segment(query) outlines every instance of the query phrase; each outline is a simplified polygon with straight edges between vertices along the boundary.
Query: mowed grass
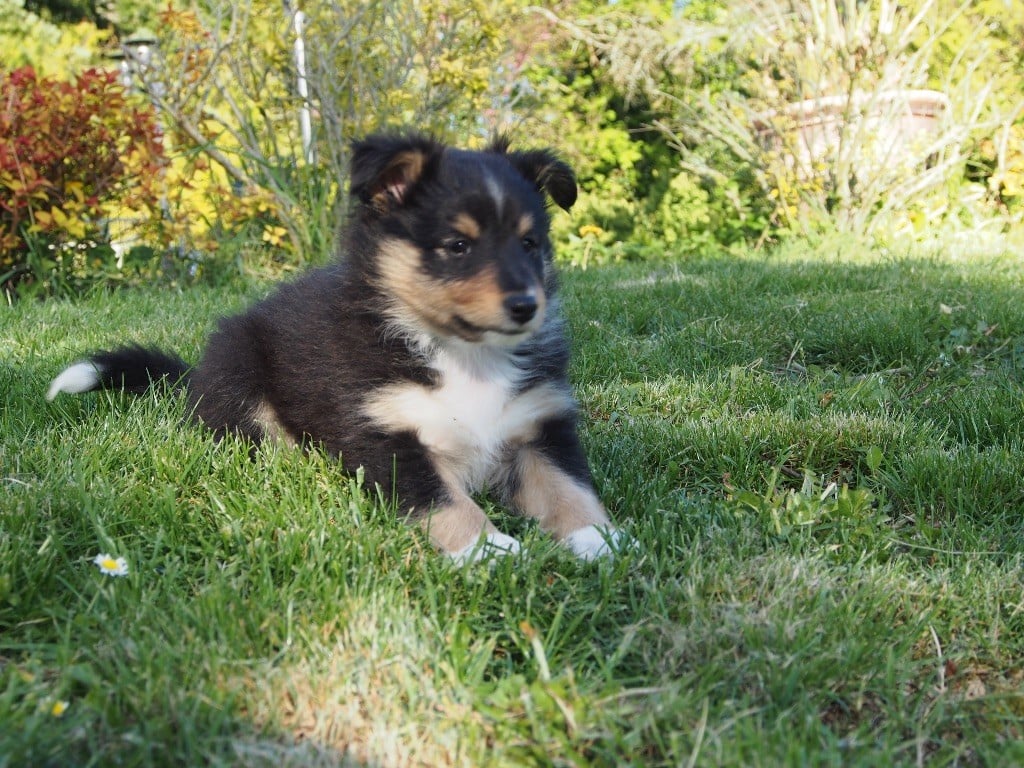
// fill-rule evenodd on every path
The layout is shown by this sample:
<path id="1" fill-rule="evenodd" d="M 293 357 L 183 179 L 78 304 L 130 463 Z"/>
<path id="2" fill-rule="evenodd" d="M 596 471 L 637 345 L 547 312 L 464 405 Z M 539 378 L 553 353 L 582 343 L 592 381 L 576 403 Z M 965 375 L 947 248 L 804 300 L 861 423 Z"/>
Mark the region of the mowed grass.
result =
<path id="1" fill-rule="evenodd" d="M 524 522 L 494 509 L 499 525 L 528 542 L 525 556 L 459 570 L 437 555 L 375 495 L 322 455 L 221 443 L 186 424 L 180 400 L 96 394 L 43 401 L 46 384 L 63 366 L 90 349 L 127 340 L 158 342 L 194 359 L 216 316 L 243 305 L 269 287 L 130 290 L 76 301 L 22 302 L 0 314 L 0 766 L 45 765 L 578 765 L 1007 765 L 1024 763 L 1024 264 L 1010 248 L 975 253 L 955 244 L 942 251 L 791 247 L 784 252 L 613 266 L 565 274 L 563 288 L 576 354 L 572 375 L 585 412 L 584 435 L 601 496 L 638 545 L 612 562 L 580 564 Z M 128 559 L 128 577 L 105 577 L 91 561 L 101 551 Z"/>

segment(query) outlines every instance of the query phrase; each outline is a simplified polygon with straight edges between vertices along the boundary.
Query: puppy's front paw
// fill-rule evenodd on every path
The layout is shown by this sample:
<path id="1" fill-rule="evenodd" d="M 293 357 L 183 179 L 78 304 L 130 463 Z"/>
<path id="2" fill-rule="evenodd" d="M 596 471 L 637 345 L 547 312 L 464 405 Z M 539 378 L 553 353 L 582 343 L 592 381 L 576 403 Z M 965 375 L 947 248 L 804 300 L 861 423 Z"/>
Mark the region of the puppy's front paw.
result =
<path id="1" fill-rule="evenodd" d="M 565 537 L 564 542 L 574 554 L 586 562 L 599 558 L 609 556 L 630 548 L 636 543 L 626 532 L 613 527 L 607 526 L 590 525 L 579 529 Z"/>
<path id="2" fill-rule="evenodd" d="M 517 554 L 521 548 L 519 541 L 512 537 L 498 532 L 490 532 L 472 544 L 454 553 L 449 553 L 449 557 L 456 563 L 461 565 L 491 558 Z"/>

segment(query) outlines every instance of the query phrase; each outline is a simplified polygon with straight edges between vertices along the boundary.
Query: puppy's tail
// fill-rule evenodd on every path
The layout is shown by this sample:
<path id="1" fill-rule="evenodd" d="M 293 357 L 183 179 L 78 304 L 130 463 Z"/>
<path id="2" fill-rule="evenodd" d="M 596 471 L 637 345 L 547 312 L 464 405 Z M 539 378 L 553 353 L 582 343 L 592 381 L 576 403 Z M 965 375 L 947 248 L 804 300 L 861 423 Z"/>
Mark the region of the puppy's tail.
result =
<path id="1" fill-rule="evenodd" d="M 51 383 L 45 397 L 51 401 L 61 392 L 76 394 L 102 389 L 113 389 L 141 395 L 155 385 L 166 384 L 174 388 L 186 385 L 190 367 L 186 362 L 176 355 L 155 349 L 133 345 L 114 350 L 97 352 L 86 359 L 74 363 L 61 372 Z"/>

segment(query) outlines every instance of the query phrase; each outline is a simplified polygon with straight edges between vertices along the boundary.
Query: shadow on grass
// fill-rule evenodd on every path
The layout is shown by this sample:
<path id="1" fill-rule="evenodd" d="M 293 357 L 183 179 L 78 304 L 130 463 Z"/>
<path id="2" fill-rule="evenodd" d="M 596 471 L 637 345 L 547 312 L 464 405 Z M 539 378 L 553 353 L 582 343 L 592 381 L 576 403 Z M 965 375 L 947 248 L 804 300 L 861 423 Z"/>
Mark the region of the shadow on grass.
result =
<path id="1" fill-rule="evenodd" d="M 799 489 L 807 470 L 822 482 L 867 486 L 888 506 L 893 520 L 940 547 L 1006 551 L 1006 537 L 1024 535 L 1017 512 L 1024 504 L 1019 478 L 1024 468 L 1024 413 L 1021 406 L 1024 375 L 1024 277 L 1015 258 L 1005 256 L 981 261 L 909 257 L 849 263 L 829 254 L 820 260 L 775 258 L 698 259 L 661 264 L 630 264 L 569 275 L 566 303 L 578 352 L 573 373 L 589 418 L 588 447 L 610 505 L 645 515 L 688 494 L 723 499 L 731 486 L 763 494 L 773 473 L 780 470 L 782 486 Z"/>

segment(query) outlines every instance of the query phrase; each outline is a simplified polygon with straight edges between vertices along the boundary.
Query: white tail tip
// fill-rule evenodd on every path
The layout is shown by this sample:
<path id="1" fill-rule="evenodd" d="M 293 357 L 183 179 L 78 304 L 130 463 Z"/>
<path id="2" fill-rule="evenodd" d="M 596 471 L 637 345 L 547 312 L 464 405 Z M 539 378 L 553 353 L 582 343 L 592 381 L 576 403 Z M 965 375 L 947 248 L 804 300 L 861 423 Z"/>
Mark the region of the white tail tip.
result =
<path id="1" fill-rule="evenodd" d="M 46 394 L 46 400 L 51 401 L 61 392 L 76 394 L 91 391 L 100 383 L 100 372 L 92 362 L 86 361 L 81 361 L 71 365 L 62 372 L 52 381 Z"/>

